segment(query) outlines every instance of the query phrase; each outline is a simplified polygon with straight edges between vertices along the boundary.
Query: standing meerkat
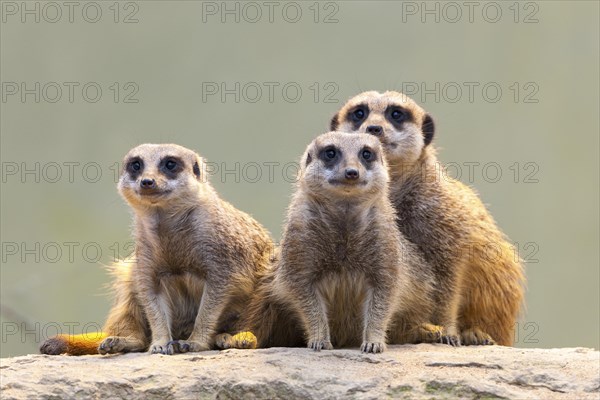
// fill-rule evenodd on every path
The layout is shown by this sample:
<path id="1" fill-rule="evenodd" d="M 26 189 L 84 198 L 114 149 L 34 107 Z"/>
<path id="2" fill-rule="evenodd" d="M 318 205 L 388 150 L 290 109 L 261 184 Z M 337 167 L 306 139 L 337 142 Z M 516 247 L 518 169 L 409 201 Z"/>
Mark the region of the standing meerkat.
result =
<path id="1" fill-rule="evenodd" d="M 193 151 L 174 144 L 145 144 L 134 148 L 126 156 L 118 187 L 120 193 L 134 211 L 135 262 L 118 264 L 115 268 L 116 277 L 115 281 L 116 299 L 102 334 L 93 336 L 86 342 L 81 334 L 75 337 L 61 336 L 49 339 L 41 348 L 42 353 L 53 354 L 65 351 L 72 354 L 90 354 L 94 348 L 90 344 L 102 340 L 95 352 L 108 353 L 143 351 L 165 354 L 208 350 L 214 346 L 214 332 L 231 331 L 255 289 L 257 277 L 267 268 L 273 248 L 271 237 L 259 223 L 220 198 L 207 180 L 203 160 Z"/>
<path id="2" fill-rule="evenodd" d="M 339 347 L 359 346 L 363 352 L 378 353 L 384 351 L 386 344 L 386 331 L 391 320 L 395 317 L 411 320 L 411 315 L 426 316 L 432 308 L 429 299 L 426 273 L 417 274 L 413 269 L 421 267 L 421 261 L 412 245 L 403 238 L 395 223 L 395 212 L 388 197 L 388 175 L 382 148 L 378 140 L 374 137 L 334 132 L 318 136 L 308 147 L 302 158 L 298 183 L 289 208 L 278 261 L 263 283 L 253 307 L 249 307 L 249 321 L 244 328 L 257 334 L 260 348 L 272 345 L 296 345 L 302 341 L 301 332 L 305 332 L 304 340 L 308 347 L 317 350 Z M 419 275 L 423 282 L 415 282 L 414 275 Z"/>
<path id="3" fill-rule="evenodd" d="M 473 189 L 454 179 L 440 176 L 436 151 L 431 144 L 434 134 L 434 121 L 419 105 L 402 93 L 390 91 L 383 93 L 369 91 L 351 98 L 331 120 L 330 129 L 371 134 L 381 141 L 386 152 L 391 180 L 390 196 L 397 211 L 399 229 L 404 235 L 417 246 L 425 259 L 433 268 L 436 280 L 435 302 L 437 306 L 433 322 L 442 326 L 451 344 L 458 344 L 459 336 L 464 344 L 491 344 L 512 345 L 514 340 L 514 327 L 523 302 L 525 280 L 520 262 L 505 235 L 501 232 Z"/>

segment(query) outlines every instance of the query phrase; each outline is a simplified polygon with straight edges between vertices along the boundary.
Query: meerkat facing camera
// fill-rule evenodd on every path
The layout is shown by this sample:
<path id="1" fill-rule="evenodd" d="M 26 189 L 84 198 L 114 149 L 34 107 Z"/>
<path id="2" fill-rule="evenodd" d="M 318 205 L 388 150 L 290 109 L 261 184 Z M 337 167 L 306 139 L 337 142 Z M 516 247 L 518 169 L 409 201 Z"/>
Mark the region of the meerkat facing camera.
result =
<path id="1" fill-rule="evenodd" d="M 404 235 L 417 246 L 425 259 L 433 267 L 436 279 L 435 302 L 438 306 L 432 322 L 442 326 L 451 344 L 458 344 L 458 334 L 464 344 L 491 344 L 512 345 L 514 338 L 513 330 L 523 302 L 524 292 L 523 268 L 512 247 L 482 203 L 473 189 L 456 180 L 440 176 L 436 152 L 431 144 L 434 134 L 434 124 L 432 118 L 410 98 L 399 92 L 380 93 L 371 90 L 351 98 L 333 117 L 330 124 L 331 129 L 370 134 L 380 140 L 386 152 L 391 180 L 390 196 L 397 211 L 399 229 Z"/>
<path id="2" fill-rule="evenodd" d="M 376 138 L 336 132 L 331 132 L 317 137 L 308 147 L 302 158 L 298 184 L 289 207 L 278 261 L 263 284 L 261 293 L 255 298 L 255 308 L 250 307 L 245 329 L 257 333 L 260 348 L 273 344 L 295 345 L 302 341 L 298 337 L 303 329 L 307 346 L 315 350 L 354 346 L 359 346 L 363 352 L 381 353 L 386 347 L 386 333 L 390 321 L 396 317 L 417 325 L 423 321 L 413 322 L 412 317 L 427 319 L 431 309 L 427 274 L 415 270 L 423 267 L 421 261 L 412 245 L 403 239 L 395 223 L 395 212 L 388 198 L 388 175 L 382 148 Z"/>
<path id="3" fill-rule="evenodd" d="M 211 349 L 214 344 L 214 332 L 231 331 L 255 288 L 257 279 L 268 266 L 273 247 L 271 237 L 259 223 L 220 198 L 207 180 L 203 160 L 194 152 L 181 146 L 169 144 L 145 144 L 132 149 L 125 158 L 123 171 L 118 184 L 119 191 L 134 211 L 135 262 L 118 265 L 115 269 L 116 302 L 107 320 L 104 333 L 91 339 L 102 341 L 96 351 L 102 353 L 145 351 L 166 354 Z M 64 336 L 52 338 L 42 346 L 42 352 L 53 354 L 65 349 L 73 354 L 81 354 L 81 336 L 68 338 Z"/>

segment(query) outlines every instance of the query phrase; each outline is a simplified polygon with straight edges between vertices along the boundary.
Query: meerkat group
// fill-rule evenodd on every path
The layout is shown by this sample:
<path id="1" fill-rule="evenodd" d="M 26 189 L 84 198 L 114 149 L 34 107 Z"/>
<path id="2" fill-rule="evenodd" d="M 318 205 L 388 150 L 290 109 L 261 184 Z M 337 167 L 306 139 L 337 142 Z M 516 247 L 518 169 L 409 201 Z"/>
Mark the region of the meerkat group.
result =
<path id="1" fill-rule="evenodd" d="M 58 335 L 47 340 L 40 348 L 44 354 L 97 354 L 137 352 L 168 354 L 216 349 L 285 346 L 306 346 L 315 350 L 358 346 L 363 352 L 382 353 L 387 344 L 438 342 L 454 345 L 513 345 L 513 330 L 524 299 L 524 271 L 511 246 L 472 188 L 441 175 L 433 144 L 434 120 L 413 100 L 399 92 L 368 92 L 352 97 L 331 119 L 329 132 L 314 138 L 300 159 L 300 172 L 288 212 L 280 247 L 276 248 L 268 232 L 257 221 L 220 198 L 208 181 L 203 159 L 191 150 L 175 145 L 141 145 L 128 152 L 117 188 L 134 213 L 135 257 L 113 265 L 115 301 L 102 332 L 84 335 Z"/>

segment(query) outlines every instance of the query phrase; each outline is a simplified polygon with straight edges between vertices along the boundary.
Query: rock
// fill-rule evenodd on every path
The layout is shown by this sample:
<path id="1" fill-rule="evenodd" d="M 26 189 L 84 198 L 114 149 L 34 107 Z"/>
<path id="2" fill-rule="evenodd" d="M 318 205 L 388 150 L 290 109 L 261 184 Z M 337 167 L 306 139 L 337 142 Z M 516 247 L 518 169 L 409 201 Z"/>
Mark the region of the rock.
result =
<path id="1" fill-rule="evenodd" d="M 347 349 L 316 352 L 301 348 L 276 348 L 256 350 L 227 350 L 169 356 L 141 354 L 72 357 L 64 356 L 31 355 L 0 360 L 0 396 L 3 400 L 36 398 L 55 399 L 78 398 L 174 399 L 188 398 L 249 399 L 259 398 L 278 399 L 342 398 L 377 399 L 388 397 L 417 399 L 446 398 L 489 399 L 600 399 L 600 353 L 591 349 L 578 348 L 556 349 L 523 349 L 494 346 L 478 346 L 454 348 L 444 345 L 422 345 L 390 346 L 386 352 L 377 355 L 363 354 L 354 349 Z"/>

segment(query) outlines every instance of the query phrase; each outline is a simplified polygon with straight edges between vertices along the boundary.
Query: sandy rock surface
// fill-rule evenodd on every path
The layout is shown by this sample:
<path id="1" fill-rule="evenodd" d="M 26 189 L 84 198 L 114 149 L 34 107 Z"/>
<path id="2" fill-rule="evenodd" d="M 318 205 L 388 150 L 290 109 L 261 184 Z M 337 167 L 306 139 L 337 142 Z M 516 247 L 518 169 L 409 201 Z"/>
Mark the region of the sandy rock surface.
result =
<path id="1" fill-rule="evenodd" d="M 216 398 L 220 399 L 253 398 L 283 399 L 338 398 L 373 399 L 387 398 L 432 399 L 456 398 L 475 399 L 600 399 L 600 353 L 591 349 L 577 348 L 553 349 L 518 349 L 495 346 L 454 348 L 444 345 L 422 345 L 390 346 L 386 352 L 376 355 L 361 354 L 358 350 L 350 349 L 316 352 L 301 348 L 277 348 L 257 350 L 229 350 L 169 356 L 140 354 L 80 357 L 31 355 L 0 360 L 0 398 L 4 400 L 38 398 L 159 399 Z"/>

